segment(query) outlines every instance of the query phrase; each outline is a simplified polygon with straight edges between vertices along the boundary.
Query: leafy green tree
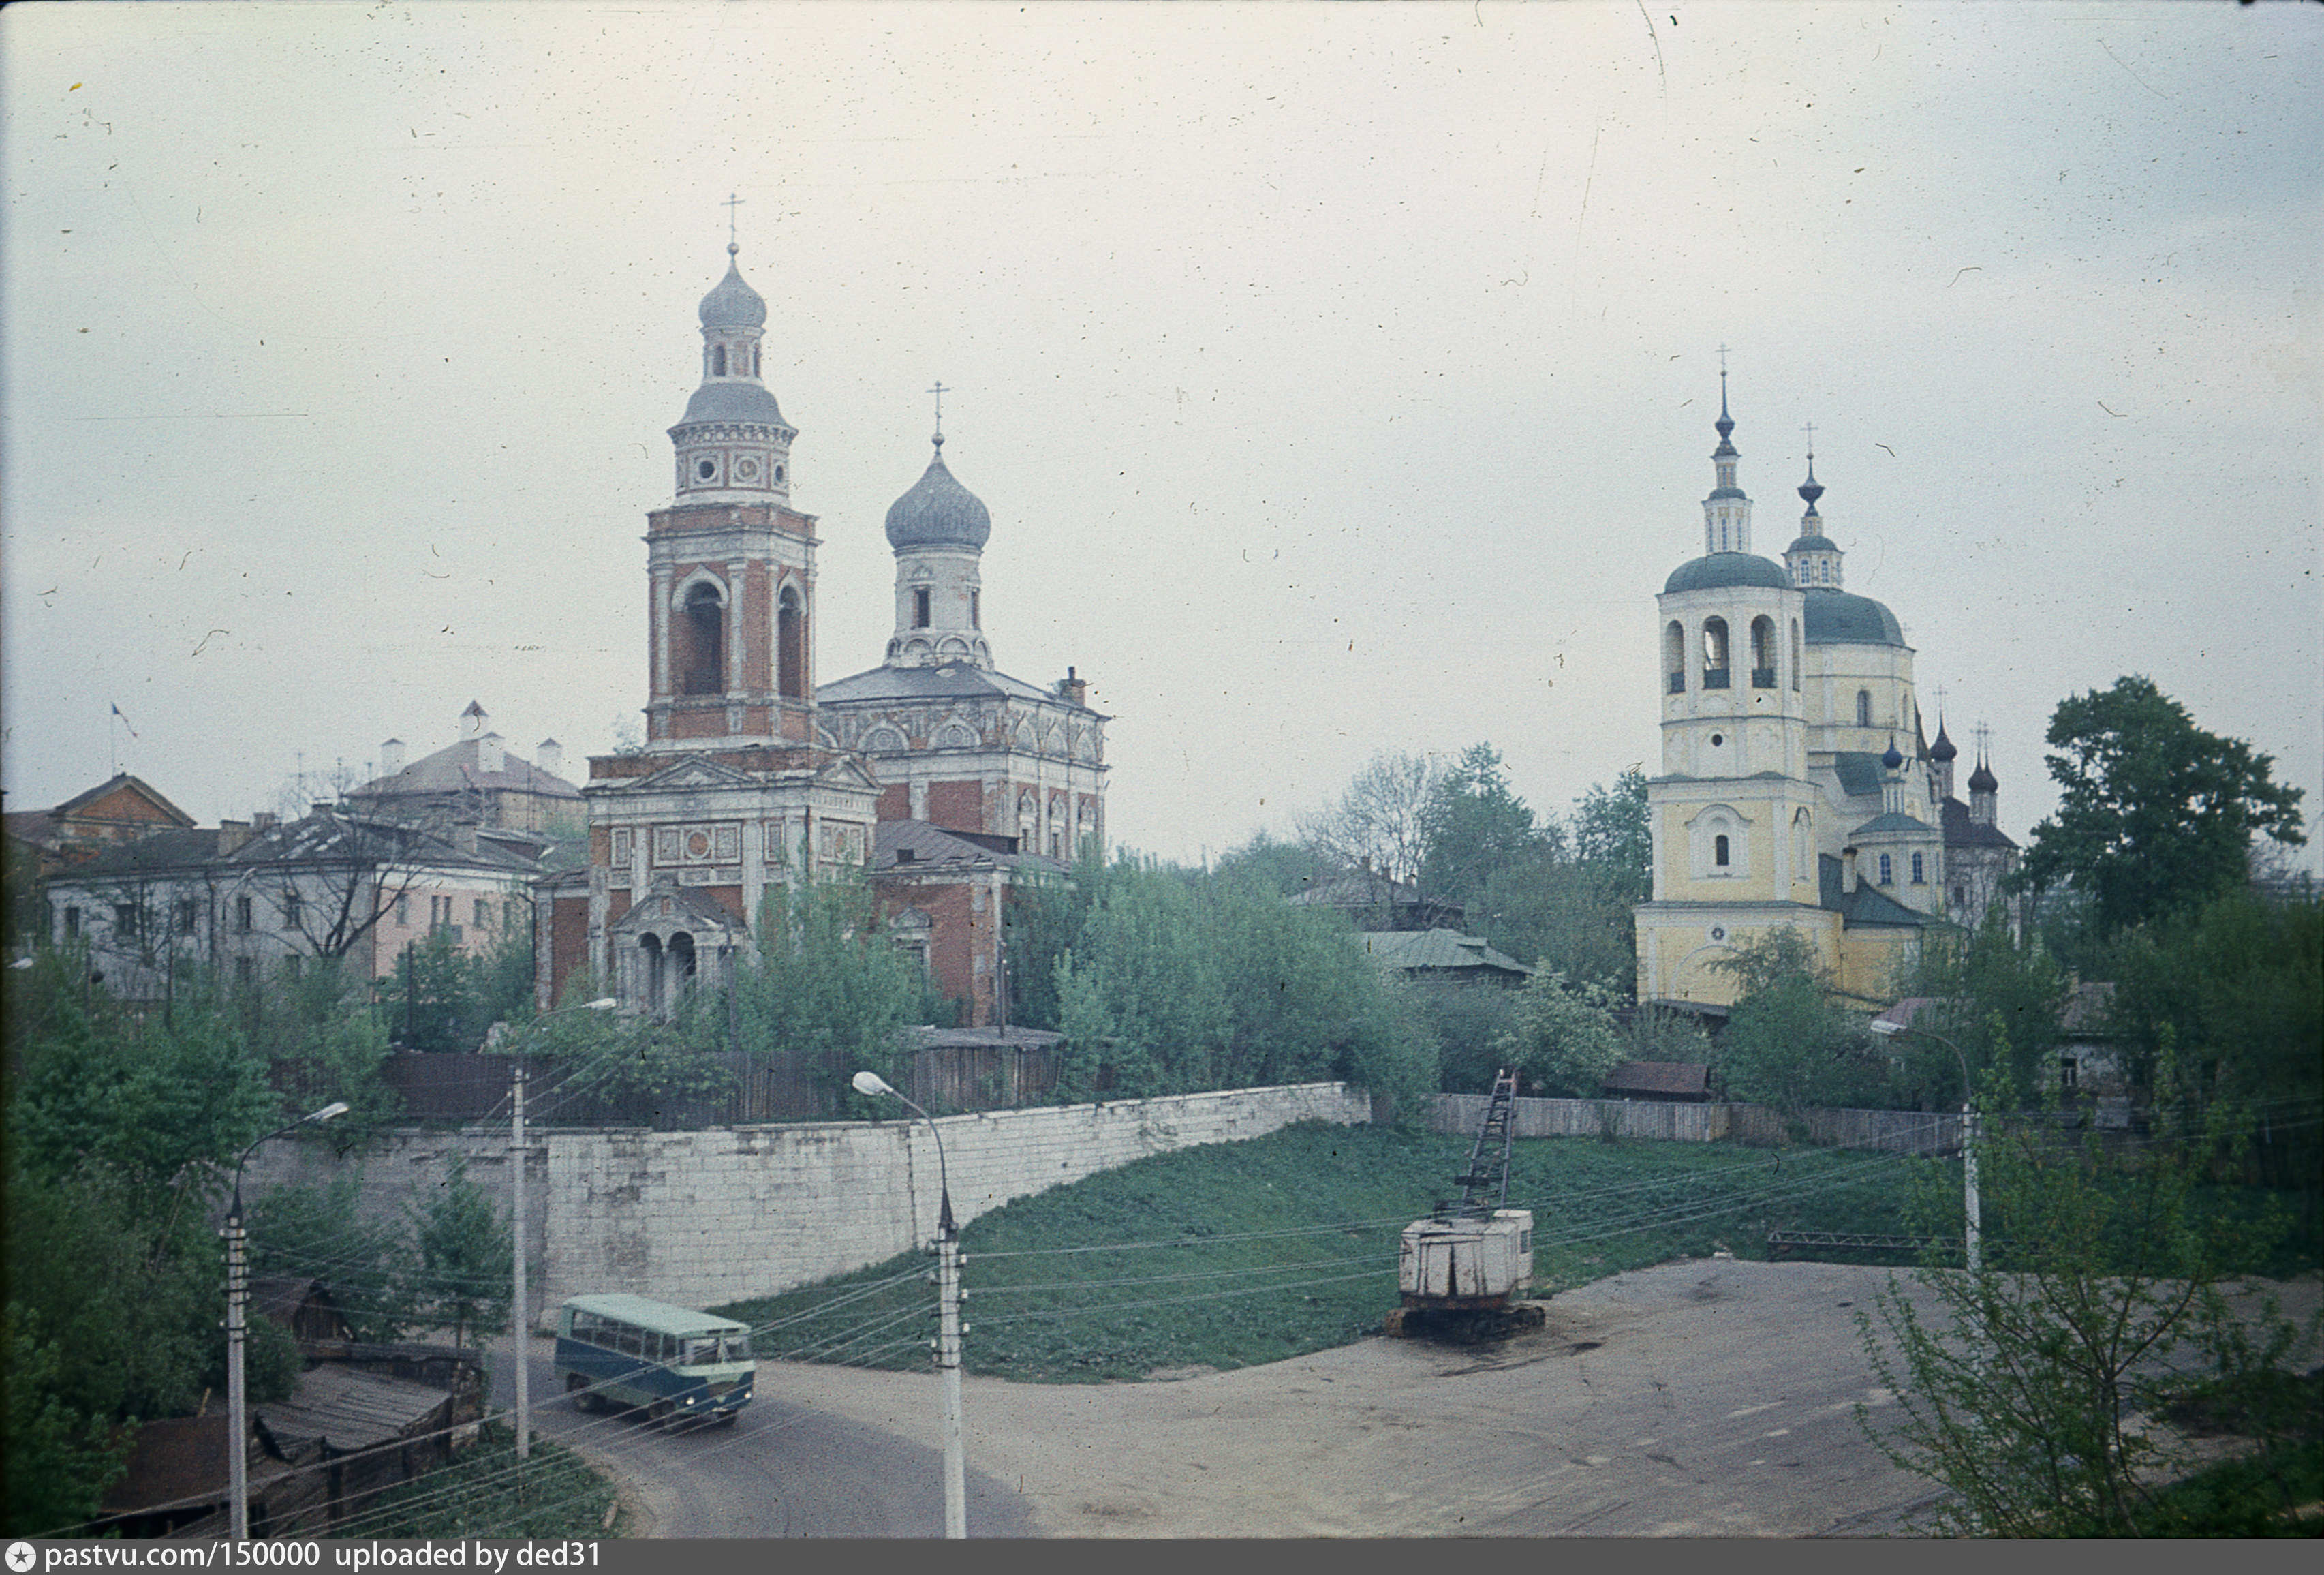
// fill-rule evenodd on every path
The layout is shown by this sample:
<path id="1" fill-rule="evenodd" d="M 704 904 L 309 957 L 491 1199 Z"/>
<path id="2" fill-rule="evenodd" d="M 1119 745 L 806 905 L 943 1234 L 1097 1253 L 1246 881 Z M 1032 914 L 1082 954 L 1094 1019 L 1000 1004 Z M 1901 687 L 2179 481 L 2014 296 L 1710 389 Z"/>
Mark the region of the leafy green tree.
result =
<path id="1" fill-rule="evenodd" d="M 848 1108 L 848 1079 L 859 1070 L 879 1070 L 903 1087 L 908 1055 L 903 1032 L 908 1024 L 928 1022 L 936 1001 L 918 962 L 890 942 L 868 883 L 857 878 L 833 878 L 770 894 L 761 910 L 758 966 L 741 972 L 734 986 L 733 1026 L 738 1042 L 761 1054 L 786 1058 L 807 1069 L 837 1108 Z M 708 1047 L 717 1042 L 721 1004 L 706 991 L 698 1003 L 703 1018 L 695 1041 Z"/>
<path id="2" fill-rule="evenodd" d="M 318 1278 L 327 1282 L 357 1340 L 392 1342 L 420 1318 L 411 1296 L 418 1276 L 409 1229 L 401 1223 L 366 1223 L 360 1216 L 361 1173 L 346 1171 L 326 1186 L 282 1186 L 251 1200 L 247 1211 L 253 1274 Z"/>
<path id="3" fill-rule="evenodd" d="M 2123 1536 L 2151 1530 L 2155 1485 L 2189 1469 L 2191 1451 L 2153 1422 L 2190 1393 L 2264 1391 L 2285 1383 L 2284 1364 L 2314 1346 L 2319 1324 L 2285 1320 L 2272 1300 L 2257 1311 L 2231 1300 L 2235 1279 L 2264 1261 L 2273 1228 L 2203 1204 L 2202 1178 L 2238 1119 L 2221 1106 L 2201 1126 L 2164 1126 L 2152 1144 L 2122 1151 L 2076 1142 L 2049 1122 L 1989 1123 L 1978 1156 L 1987 1232 L 1984 1267 L 1970 1274 L 1951 1256 L 1917 1276 L 1941 1315 L 1929 1318 L 1895 1280 L 1858 1322 L 1875 1371 L 1895 1397 L 1895 1421 L 1881 1427 L 1859 1406 L 1858 1422 L 1892 1461 L 1951 1489 L 1932 1513 L 1939 1531 L 1977 1536 Z M 1929 1234 L 1959 1238 L 1960 1198 L 1953 1183 L 1939 1177 L 1920 1200 Z M 2006 1081 L 1991 1081 L 1991 1100 L 2006 1099 Z"/>
<path id="4" fill-rule="evenodd" d="M 2037 891 L 2069 882 L 2089 891 L 2094 922 L 2103 935 L 2205 902 L 2246 885 L 2253 838 L 2262 834 L 2291 846 L 2301 844 L 2301 789 L 2272 781 L 2273 758 L 2196 727 L 2185 708 L 2163 694 L 2150 679 L 2133 676 L 2059 703 L 2046 741 L 2061 752 L 2044 757 L 2061 796 L 2057 814 L 2037 824 L 2011 889 Z"/>
<path id="5" fill-rule="evenodd" d="M 1601 871 L 1610 896 L 1634 904 L 1650 896 L 1652 848 L 1646 779 L 1641 769 L 1633 766 L 1620 773 L 1611 789 L 1594 783 L 1578 802 L 1570 827 L 1575 860 Z"/>
<path id="6" fill-rule="evenodd" d="M 1624 1041 L 1612 1012 L 1619 999 L 1600 985 L 1569 979 L 1560 973 L 1537 974 L 1517 996 L 1515 1027 L 1499 1041 L 1502 1064 L 1518 1075 L 1526 1085 L 1552 1097 L 1598 1098 L 1604 1078 L 1624 1059 Z"/>
<path id="7" fill-rule="evenodd" d="M 2265 1184 L 2299 1190 L 2310 1238 L 2317 1229 L 2324 1173 L 2315 1116 L 2324 1100 L 2324 903 L 2312 899 L 2278 903 L 2240 892 L 2129 933 L 2115 948 L 2110 973 L 2116 985 L 2110 1026 L 2133 1054 L 2136 1080 L 2151 1084 L 2164 1046 L 2176 1046 L 2171 1064 L 2180 1086 L 2162 1091 L 2187 1098 L 2232 1100 L 2252 1114 L 2250 1163 Z"/>
<path id="8" fill-rule="evenodd" d="M 1884 1063 L 1867 1055 L 1862 1023 L 1832 1005 L 1812 944 L 1795 930 L 1785 926 L 1767 932 L 1713 965 L 1736 977 L 1741 985 L 1716 1062 L 1731 1098 L 1769 1106 L 1796 1124 L 1810 1107 L 1857 1106 L 1885 1101 Z"/>
<path id="9" fill-rule="evenodd" d="M 1478 1094 L 1489 1091 L 1497 1070 L 1504 1064 L 1504 1041 L 1517 1032 L 1524 991 L 1493 985 L 1416 981 L 1404 986 L 1403 996 L 1418 1030 L 1434 1042 L 1443 1091 Z"/>
<path id="10" fill-rule="evenodd" d="M 1244 844 L 1220 856 L 1214 868 L 1222 877 L 1244 881 L 1285 897 L 1297 895 L 1351 873 L 1349 868 L 1309 844 L 1299 841 L 1281 842 L 1261 829 Z"/>
<path id="11" fill-rule="evenodd" d="M 2028 1105 L 2055 1089 L 2061 1014 L 2071 987 L 2068 974 L 2038 940 L 2019 943 L 1997 906 L 1976 931 L 1928 934 L 1899 994 L 1937 1000 L 1916 1023 L 1934 1029 L 1960 1048 L 1961 1058 L 1924 1036 L 1906 1035 L 1889 1047 L 1904 1061 L 1894 1088 L 1904 1104 L 1923 1108 L 1950 1108 L 1962 1102 L 1961 1061 L 1974 1080 L 1997 1067 L 2006 1075 L 2015 1104 Z"/>
<path id="12" fill-rule="evenodd" d="M 1493 875 L 1516 862 L 1554 855 L 1556 829 L 1536 827 L 1533 811 L 1509 789 L 1501 755 L 1481 742 L 1465 751 L 1455 764 L 1431 782 L 1418 818 L 1421 844 L 1418 883 L 1428 894 L 1473 906 L 1482 902 Z"/>
<path id="13" fill-rule="evenodd" d="M 417 1247 L 417 1263 L 404 1294 L 420 1315 L 453 1329 L 455 1346 L 463 1345 L 468 1329 L 497 1329 L 507 1320 L 512 1299 L 513 1243 L 509 1223 L 499 1216 L 484 1191 L 467 1179 L 465 1159 L 456 1156 L 432 1200 L 411 1216 Z"/>
<path id="14" fill-rule="evenodd" d="M 8 1536 L 60 1535 L 97 1515 L 106 1488 L 124 1472 L 131 1442 L 126 1435 L 110 1436 L 109 1417 L 79 1411 L 67 1397 L 65 1343 L 41 1329 L 33 1311 L 11 1299 L 0 1319 L 6 1343 L 5 1417 L 8 1469 L 0 1475 L 0 1520 Z"/>

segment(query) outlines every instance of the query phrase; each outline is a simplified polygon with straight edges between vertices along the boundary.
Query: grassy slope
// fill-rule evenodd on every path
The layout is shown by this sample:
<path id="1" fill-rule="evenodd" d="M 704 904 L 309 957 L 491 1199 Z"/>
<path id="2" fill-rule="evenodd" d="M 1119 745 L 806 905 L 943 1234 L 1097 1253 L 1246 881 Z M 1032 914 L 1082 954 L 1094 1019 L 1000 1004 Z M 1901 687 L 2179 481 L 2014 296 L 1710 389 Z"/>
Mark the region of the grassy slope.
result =
<path id="1" fill-rule="evenodd" d="M 1067 1382 L 1142 1377 L 1152 1370 L 1201 1365 L 1224 1368 L 1284 1359 L 1374 1333 L 1397 1300 L 1396 1254 L 1400 1230 L 1456 1189 L 1470 1139 L 1314 1123 L 1254 1140 L 1162 1154 L 1010 1204 L 965 1227 L 969 1371 L 1027 1379 Z M 1783 1228 L 1903 1234 L 1908 1174 L 1936 1166 L 1891 1156 L 1659 1144 L 1567 1139 L 1519 1142 L 1512 1157 L 1509 1203 L 1535 1210 L 1536 1283 L 1549 1291 L 1724 1246 L 1741 1257 L 1763 1257 L 1766 1232 Z M 902 1367 L 924 1365 L 933 1330 L 927 1256 L 909 1255 L 824 1284 L 720 1310 L 764 1329 L 759 1347 L 766 1356 Z"/>

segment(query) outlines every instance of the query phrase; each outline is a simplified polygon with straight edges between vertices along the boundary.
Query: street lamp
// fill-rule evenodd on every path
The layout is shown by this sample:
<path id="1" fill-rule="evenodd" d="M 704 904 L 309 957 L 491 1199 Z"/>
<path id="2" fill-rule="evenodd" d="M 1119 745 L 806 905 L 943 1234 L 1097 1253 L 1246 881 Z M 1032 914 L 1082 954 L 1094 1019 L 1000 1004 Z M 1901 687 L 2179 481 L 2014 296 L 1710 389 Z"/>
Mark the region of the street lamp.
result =
<path id="1" fill-rule="evenodd" d="M 512 1229 L 513 1267 L 512 1334 L 515 1383 L 515 1455 L 520 1461 L 528 1460 L 530 1439 L 529 1411 L 530 1392 L 527 1348 L 529 1299 L 525 1219 L 527 1154 L 524 1134 L 526 1068 L 521 1052 L 512 1062 Z M 604 1011 L 617 1006 L 617 999 L 609 996 L 542 1014 L 547 1018 L 569 1010 Z"/>
<path id="2" fill-rule="evenodd" d="M 1932 1031 L 1884 1016 L 1874 1019 L 1869 1025 L 1873 1033 L 1886 1038 L 1918 1033 L 1944 1045 L 1955 1054 L 1961 1074 L 1964 1091 L 1962 1140 L 1966 1225 L 1965 1264 L 1971 1274 L 1980 1271 L 1980 1219 L 1976 1147 L 1978 1132 L 1973 1088 L 1965 1053 L 1950 1038 Z"/>
<path id="3" fill-rule="evenodd" d="M 335 1101 L 252 1142 L 236 1162 L 232 1202 L 226 1222 L 228 1250 L 227 1384 L 229 1419 L 229 1535 L 235 1540 L 248 1539 L 247 1464 L 247 1422 L 244 1373 L 245 1318 L 247 1283 L 241 1181 L 243 1167 L 258 1146 L 306 1125 L 327 1122 L 346 1113 L 350 1107 L 345 1101 Z"/>
<path id="4" fill-rule="evenodd" d="M 872 1098 L 884 1095 L 895 1098 L 927 1123 L 936 1140 L 939 1159 L 940 1199 L 938 1237 L 939 1337 L 936 1345 L 937 1366 L 941 1374 L 945 1449 L 945 1537 L 954 1539 L 965 1538 L 964 1471 L 960 1387 L 961 1338 L 965 1329 L 960 1321 L 961 1274 L 958 1234 L 950 1200 L 941 1132 L 928 1114 L 873 1072 L 865 1070 L 855 1074 L 851 1082 L 857 1092 Z"/>

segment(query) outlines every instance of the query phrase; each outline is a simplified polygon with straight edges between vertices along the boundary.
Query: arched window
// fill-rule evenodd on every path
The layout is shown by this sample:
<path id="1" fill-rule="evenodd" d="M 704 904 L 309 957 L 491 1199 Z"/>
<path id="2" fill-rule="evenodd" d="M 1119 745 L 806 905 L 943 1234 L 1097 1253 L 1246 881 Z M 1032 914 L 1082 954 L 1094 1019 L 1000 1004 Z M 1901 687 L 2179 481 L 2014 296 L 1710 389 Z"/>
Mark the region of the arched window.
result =
<path id="1" fill-rule="evenodd" d="M 981 629 L 981 608 L 980 605 L 981 592 L 973 588 L 969 593 L 969 602 L 970 620 L 972 628 Z"/>
<path id="2" fill-rule="evenodd" d="M 1868 727 L 1872 726 L 1872 708 L 1871 698 L 1868 690 L 1858 690 L 1856 699 L 1857 727 Z"/>
<path id="3" fill-rule="evenodd" d="M 726 351 L 724 346 L 714 347 L 712 354 L 713 363 L 712 371 L 714 375 L 725 376 L 727 366 Z"/>
<path id="4" fill-rule="evenodd" d="M 1911 855 L 1911 881 L 1914 885 L 1925 884 L 1924 856 L 1919 852 L 1915 852 Z"/>
<path id="5" fill-rule="evenodd" d="M 928 588 L 921 587 L 913 589 L 913 627 L 924 628 L 931 625 L 931 592 Z"/>
<path id="6" fill-rule="evenodd" d="M 1713 839 L 1713 862 L 1716 866 L 1723 868 L 1730 865 L 1729 838 L 1723 833 L 1715 836 Z"/>
<path id="7" fill-rule="evenodd" d="M 1702 641 L 1704 669 L 1703 684 L 1704 689 L 1723 689 L 1729 687 L 1729 629 L 1725 619 L 1714 616 L 1706 620 L 1702 627 Z"/>
<path id="8" fill-rule="evenodd" d="M 649 1014 L 659 1014 L 663 1005 L 664 974 L 664 956 L 659 938 L 650 934 L 641 938 L 640 948 L 642 962 L 641 984 L 643 1001 Z"/>
<path id="9" fill-rule="evenodd" d="M 1682 693 L 1686 689 L 1685 638 L 1683 625 L 1674 619 L 1666 627 L 1665 638 L 1665 664 L 1667 674 L 1668 692 Z"/>
<path id="10" fill-rule="evenodd" d="M 796 586 L 785 586 L 779 600 L 778 625 L 779 693 L 786 699 L 803 699 L 807 698 L 807 634 L 801 597 Z"/>
<path id="11" fill-rule="evenodd" d="M 682 692 L 690 695 L 717 694 L 724 692 L 724 604 L 717 588 L 707 583 L 696 583 L 687 595 L 681 625 L 683 649 L 679 664 Z"/>
<path id="12" fill-rule="evenodd" d="M 1754 619 L 1750 626 L 1752 651 L 1752 686 L 1756 689 L 1771 689 L 1776 686 L 1775 665 L 1776 662 L 1775 627 L 1771 618 L 1762 616 Z"/>
<path id="13" fill-rule="evenodd" d="M 1808 811 L 1802 810 L 1795 813 L 1792 829 L 1795 853 L 1797 879 L 1804 883 L 1812 878 L 1813 866 L 1812 822 Z"/>
<path id="14" fill-rule="evenodd" d="M 1891 855 L 1884 853 L 1879 856 L 1879 885 L 1888 885 L 1893 884 L 1893 863 Z"/>

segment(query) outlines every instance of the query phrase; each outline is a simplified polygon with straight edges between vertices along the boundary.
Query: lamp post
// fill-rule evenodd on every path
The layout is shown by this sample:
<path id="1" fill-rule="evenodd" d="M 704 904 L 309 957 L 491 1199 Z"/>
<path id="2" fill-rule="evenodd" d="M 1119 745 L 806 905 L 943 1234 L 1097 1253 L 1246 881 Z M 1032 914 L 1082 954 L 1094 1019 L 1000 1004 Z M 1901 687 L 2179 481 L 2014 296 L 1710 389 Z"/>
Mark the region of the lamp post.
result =
<path id="1" fill-rule="evenodd" d="M 857 1092 L 872 1097 L 886 1095 L 896 1098 L 928 1124 L 936 1144 L 939 1159 L 940 1200 L 937 1243 L 939 1303 L 939 1332 L 936 1355 L 942 1379 L 942 1408 L 945 1449 L 945 1537 L 954 1539 L 965 1538 L 964 1469 L 960 1387 L 961 1336 L 966 1331 L 960 1320 L 961 1275 L 958 1234 L 950 1200 L 941 1132 L 927 1113 L 871 1070 L 857 1072 L 851 1082 Z"/>
<path id="2" fill-rule="evenodd" d="M 1875 1033 L 1889 1038 L 1915 1033 L 1936 1041 L 1955 1053 L 1961 1075 L 1964 1091 L 1962 1140 L 1964 1166 L 1965 1237 L 1965 1265 L 1972 1274 L 1980 1270 L 1980 1221 L 1976 1146 L 1978 1132 L 1973 1088 L 1965 1054 L 1958 1044 L 1939 1033 L 1890 1019 L 1876 1018 L 1869 1025 Z"/>
<path id="3" fill-rule="evenodd" d="M 236 1162 L 231 1207 L 226 1222 L 228 1254 L 227 1382 L 230 1437 L 228 1441 L 229 1533 L 233 1540 L 248 1540 L 247 1463 L 247 1422 L 244 1376 L 245 1316 L 247 1292 L 244 1230 L 241 1191 L 242 1170 L 251 1154 L 263 1144 L 305 1125 L 324 1123 L 346 1113 L 350 1107 L 345 1101 L 335 1101 L 252 1142 Z"/>
<path id="4" fill-rule="evenodd" d="M 515 1454 L 520 1462 L 529 1459 L 529 1367 L 526 1341 L 530 1320 L 525 1212 L 527 1153 L 524 1125 L 526 1071 L 521 1051 L 512 1062 L 512 1133 L 510 1151 L 512 1168 L 512 1229 L 513 1270 L 512 1331 L 515 1388 Z M 542 1015 L 554 1016 L 566 1010 L 604 1011 L 618 1005 L 614 997 L 604 997 L 570 1008 L 562 1008 Z"/>

